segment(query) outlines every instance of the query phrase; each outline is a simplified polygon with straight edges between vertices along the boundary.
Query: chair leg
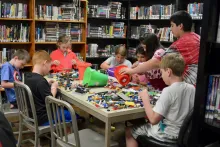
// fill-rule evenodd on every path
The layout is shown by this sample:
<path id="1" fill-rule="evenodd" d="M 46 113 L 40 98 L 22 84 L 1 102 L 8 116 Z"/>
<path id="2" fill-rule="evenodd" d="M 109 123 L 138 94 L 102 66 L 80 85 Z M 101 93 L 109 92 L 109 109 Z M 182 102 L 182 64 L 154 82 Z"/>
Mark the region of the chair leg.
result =
<path id="1" fill-rule="evenodd" d="M 23 125 L 23 122 L 21 116 L 19 118 L 19 132 L 18 143 L 18 147 L 22 146 L 21 145 L 22 139 Z"/>
<path id="2" fill-rule="evenodd" d="M 54 136 L 52 136 L 54 134 L 51 134 L 51 142 L 52 147 L 55 147 L 56 145 L 56 141 Z"/>
<path id="3" fill-rule="evenodd" d="M 34 147 L 38 147 L 39 142 L 38 138 L 38 134 L 35 132 L 35 142 Z"/>

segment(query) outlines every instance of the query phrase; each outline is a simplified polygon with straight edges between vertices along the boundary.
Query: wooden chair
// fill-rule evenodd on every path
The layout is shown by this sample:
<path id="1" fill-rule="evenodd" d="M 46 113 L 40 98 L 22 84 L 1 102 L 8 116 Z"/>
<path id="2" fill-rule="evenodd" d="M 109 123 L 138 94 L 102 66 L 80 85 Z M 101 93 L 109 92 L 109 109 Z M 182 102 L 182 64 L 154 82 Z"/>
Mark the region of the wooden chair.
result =
<path id="1" fill-rule="evenodd" d="M 190 139 L 191 139 L 191 122 L 193 113 L 193 109 L 186 117 L 180 129 L 178 137 L 178 141 L 176 143 L 172 143 L 162 142 L 152 138 L 145 135 L 138 136 L 137 140 L 140 147 L 187 147 Z"/>
<path id="2" fill-rule="evenodd" d="M 59 146 L 64 147 L 104 147 L 104 136 L 97 133 L 89 129 L 85 129 L 78 131 L 78 129 L 76 117 L 75 112 L 71 105 L 68 103 L 62 100 L 57 99 L 51 96 L 47 96 L 46 98 L 46 102 L 47 112 L 51 128 L 51 135 L 52 147 L 55 147 Z M 67 134 L 67 130 L 66 125 L 64 114 L 64 108 L 65 108 L 70 112 L 72 120 L 72 123 L 71 134 Z M 119 143 L 112 141 L 111 142 L 111 147 L 117 147 Z M 55 127 L 52 126 L 55 125 Z M 59 117 L 62 116 L 61 118 Z"/>
<path id="3" fill-rule="evenodd" d="M 18 147 L 22 146 L 21 145 L 23 129 L 23 126 L 25 126 L 31 131 L 35 133 L 35 140 L 29 139 L 24 141 L 29 141 L 33 143 L 35 147 L 39 147 L 37 146 L 40 145 L 40 140 L 39 138 L 40 136 L 45 134 L 46 133 L 50 133 L 50 126 L 38 126 L 38 124 L 35 106 L 31 90 L 30 89 L 28 86 L 21 82 L 14 82 L 15 91 L 16 95 L 18 108 L 19 112 L 19 130 Z"/>

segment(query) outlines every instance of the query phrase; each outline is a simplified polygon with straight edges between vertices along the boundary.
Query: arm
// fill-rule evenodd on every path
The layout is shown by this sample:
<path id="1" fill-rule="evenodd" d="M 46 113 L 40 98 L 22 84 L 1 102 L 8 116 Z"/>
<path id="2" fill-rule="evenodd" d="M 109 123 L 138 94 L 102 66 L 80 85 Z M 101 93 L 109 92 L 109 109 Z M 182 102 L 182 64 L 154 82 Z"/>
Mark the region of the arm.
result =
<path id="1" fill-rule="evenodd" d="M 51 92 L 53 96 L 54 97 L 55 97 L 57 93 L 58 83 L 57 82 L 53 82 L 51 86 Z"/>
<path id="2" fill-rule="evenodd" d="M 1 80 L 1 84 L 3 88 L 14 88 L 14 83 L 3 80 L 2 82 Z"/>
<path id="3" fill-rule="evenodd" d="M 161 119 L 162 121 L 163 116 L 153 111 L 152 107 L 149 100 L 149 96 L 147 91 L 146 89 L 144 90 L 143 91 L 139 93 L 139 95 L 141 98 L 143 102 L 145 111 L 147 116 L 149 120 L 152 125 L 158 124 L 160 121 Z"/>
<path id="4" fill-rule="evenodd" d="M 112 61 L 113 59 L 114 61 L 114 57 L 110 57 L 100 65 L 101 68 L 107 70 L 109 67 L 110 69 L 110 64 Z"/>
<path id="5" fill-rule="evenodd" d="M 3 65 L 1 69 L 1 81 L 2 79 L 1 84 L 3 88 L 14 88 L 14 83 L 13 82 L 9 82 L 9 78 L 10 72 L 9 67 L 7 65 Z"/>
<path id="6" fill-rule="evenodd" d="M 137 67 L 132 69 L 128 68 L 125 68 L 121 70 L 121 73 L 124 74 L 130 74 L 141 73 L 152 70 L 153 69 L 159 68 L 160 62 L 161 61 L 155 58 L 153 58 L 149 60 L 148 61 L 143 63 L 143 64 L 138 65 Z"/>

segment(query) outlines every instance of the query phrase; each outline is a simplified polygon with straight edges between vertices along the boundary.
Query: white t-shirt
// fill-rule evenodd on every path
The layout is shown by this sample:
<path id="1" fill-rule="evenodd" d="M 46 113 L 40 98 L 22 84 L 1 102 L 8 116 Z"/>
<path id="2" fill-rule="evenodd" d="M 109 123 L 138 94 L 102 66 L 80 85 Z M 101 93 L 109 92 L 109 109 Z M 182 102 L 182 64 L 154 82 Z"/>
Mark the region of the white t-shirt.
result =
<path id="1" fill-rule="evenodd" d="M 193 108 L 194 106 L 195 88 L 193 85 L 183 82 L 177 82 L 170 85 L 170 86 L 163 89 L 161 96 L 153 109 L 153 111 L 163 116 L 164 117 L 163 122 L 163 124 L 165 127 L 163 132 L 168 135 L 178 137 L 178 134 L 181 126 L 185 118 Z"/>
<path id="2" fill-rule="evenodd" d="M 132 64 L 129 60 L 125 59 L 123 63 L 118 63 L 115 58 L 116 57 L 111 56 L 113 57 L 109 57 L 105 62 L 106 62 L 111 66 L 109 67 L 114 67 L 120 65 L 125 65 L 129 67 L 130 69 L 132 65 Z"/>

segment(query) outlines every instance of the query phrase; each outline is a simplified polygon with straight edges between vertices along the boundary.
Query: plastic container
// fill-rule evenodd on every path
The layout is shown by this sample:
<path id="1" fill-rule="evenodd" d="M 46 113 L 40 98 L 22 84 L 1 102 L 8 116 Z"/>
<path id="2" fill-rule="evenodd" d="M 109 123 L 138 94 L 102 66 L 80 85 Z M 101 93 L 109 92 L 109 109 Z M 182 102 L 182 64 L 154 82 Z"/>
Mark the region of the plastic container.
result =
<path id="1" fill-rule="evenodd" d="M 83 62 L 77 62 L 77 66 L 79 74 L 79 80 L 83 80 L 85 69 L 86 71 L 86 68 L 92 65 L 91 63 Z"/>
<path id="2" fill-rule="evenodd" d="M 126 68 L 128 67 L 124 65 L 120 65 L 120 66 L 115 67 L 115 69 L 114 73 L 115 77 L 122 86 L 126 86 L 130 81 L 130 75 L 126 74 L 123 75 L 119 73 L 122 68 Z"/>
<path id="3" fill-rule="evenodd" d="M 84 75 L 83 81 L 83 85 L 86 85 L 90 87 L 93 86 L 103 86 L 107 85 L 108 80 L 108 76 L 93 69 L 90 68 L 92 67 L 87 67 L 89 68 L 86 68 Z"/>
<path id="4" fill-rule="evenodd" d="M 111 67 L 113 68 L 109 68 L 107 71 L 107 74 L 112 77 L 115 77 L 114 73 L 115 69 L 115 67 Z"/>

